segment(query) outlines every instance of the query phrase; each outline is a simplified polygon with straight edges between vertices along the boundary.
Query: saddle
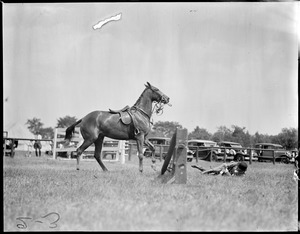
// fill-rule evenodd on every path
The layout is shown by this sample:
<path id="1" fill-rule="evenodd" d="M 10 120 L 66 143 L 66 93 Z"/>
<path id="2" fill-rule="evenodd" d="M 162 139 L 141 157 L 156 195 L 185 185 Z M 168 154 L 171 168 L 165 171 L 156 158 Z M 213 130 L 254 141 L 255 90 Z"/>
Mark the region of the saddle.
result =
<path id="1" fill-rule="evenodd" d="M 123 124 L 127 125 L 131 124 L 133 120 L 132 119 L 132 114 L 130 112 L 130 108 L 128 105 L 126 106 L 120 110 L 113 110 L 109 109 L 109 113 L 114 114 L 119 114 L 120 118 L 120 120 L 121 120 Z"/>

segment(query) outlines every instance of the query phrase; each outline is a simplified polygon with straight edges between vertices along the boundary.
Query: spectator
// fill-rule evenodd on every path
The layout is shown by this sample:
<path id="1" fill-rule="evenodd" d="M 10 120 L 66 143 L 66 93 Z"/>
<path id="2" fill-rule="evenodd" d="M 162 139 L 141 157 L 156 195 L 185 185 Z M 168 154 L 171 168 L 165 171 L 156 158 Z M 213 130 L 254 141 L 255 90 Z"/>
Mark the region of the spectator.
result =
<path id="1" fill-rule="evenodd" d="M 40 141 L 38 141 L 39 140 L 42 139 L 41 135 L 39 134 L 38 133 L 37 138 L 38 140 L 37 140 L 36 139 L 34 145 L 36 156 L 37 157 L 41 157 L 41 150 L 42 146 Z"/>

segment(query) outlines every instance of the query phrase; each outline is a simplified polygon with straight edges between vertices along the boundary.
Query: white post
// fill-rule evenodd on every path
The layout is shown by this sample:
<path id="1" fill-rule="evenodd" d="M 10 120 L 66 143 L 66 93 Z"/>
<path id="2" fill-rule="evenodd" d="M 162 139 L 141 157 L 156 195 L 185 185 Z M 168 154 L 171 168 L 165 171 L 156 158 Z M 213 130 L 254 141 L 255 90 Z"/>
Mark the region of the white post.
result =
<path id="1" fill-rule="evenodd" d="M 120 159 L 121 164 L 125 164 L 125 141 L 123 140 L 121 140 L 120 143 L 121 150 Z"/>
<path id="2" fill-rule="evenodd" d="M 55 127 L 54 138 L 52 149 L 53 155 L 53 159 L 56 159 L 56 150 L 57 136 L 58 129 L 56 128 Z"/>

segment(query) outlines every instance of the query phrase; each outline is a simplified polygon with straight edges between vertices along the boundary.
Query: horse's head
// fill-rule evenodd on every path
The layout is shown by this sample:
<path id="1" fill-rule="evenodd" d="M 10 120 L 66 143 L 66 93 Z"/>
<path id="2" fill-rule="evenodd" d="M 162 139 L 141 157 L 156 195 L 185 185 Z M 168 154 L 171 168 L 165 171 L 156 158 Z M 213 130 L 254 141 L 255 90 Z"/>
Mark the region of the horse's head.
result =
<path id="1" fill-rule="evenodd" d="M 152 90 L 153 95 L 152 97 L 152 101 L 156 101 L 157 103 L 168 104 L 170 99 L 168 96 L 167 96 L 157 88 L 152 85 L 148 82 L 146 82 L 148 83 L 144 85 L 149 89 Z"/>

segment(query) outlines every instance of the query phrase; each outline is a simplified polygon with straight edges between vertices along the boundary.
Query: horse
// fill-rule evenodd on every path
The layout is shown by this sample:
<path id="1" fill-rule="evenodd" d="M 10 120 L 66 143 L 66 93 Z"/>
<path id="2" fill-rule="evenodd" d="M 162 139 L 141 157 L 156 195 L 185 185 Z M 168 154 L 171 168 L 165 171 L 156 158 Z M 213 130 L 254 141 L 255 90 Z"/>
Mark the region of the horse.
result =
<path id="1" fill-rule="evenodd" d="M 152 152 L 152 167 L 155 171 L 155 155 L 154 153 L 155 149 L 151 142 L 146 138 L 150 130 L 151 116 L 155 110 L 157 114 L 162 111 L 164 104 L 172 105 L 169 102 L 170 98 L 163 93 L 157 88 L 147 82 L 146 87 L 138 99 L 132 107 L 127 106 L 119 111 L 114 111 L 110 109 L 107 111 L 100 111 L 100 110 L 91 112 L 84 117 L 73 124 L 66 129 L 65 138 L 65 144 L 69 143 L 75 130 L 75 126 L 80 126 L 80 131 L 84 141 L 77 149 L 77 170 L 79 170 L 80 155 L 94 142 L 95 148 L 94 156 L 103 171 L 108 171 L 101 158 L 101 153 L 104 137 L 107 137 L 119 140 L 136 140 L 139 160 L 139 171 L 143 173 L 143 146 L 144 144 L 149 147 Z M 156 105 L 152 108 L 153 102 Z"/>

